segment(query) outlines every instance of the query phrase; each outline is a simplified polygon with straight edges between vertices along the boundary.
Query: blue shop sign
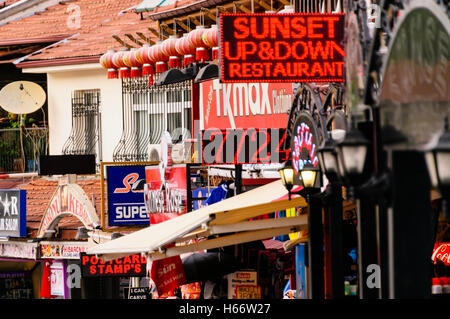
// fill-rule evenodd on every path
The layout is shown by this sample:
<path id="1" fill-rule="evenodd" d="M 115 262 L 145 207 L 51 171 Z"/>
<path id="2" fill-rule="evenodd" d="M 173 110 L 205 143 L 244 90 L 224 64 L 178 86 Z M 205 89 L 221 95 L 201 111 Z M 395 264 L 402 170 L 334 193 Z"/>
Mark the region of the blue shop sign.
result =
<path id="1" fill-rule="evenodd" d="M 6 190 L 0 190 L 0 236 L 9 237 L 27 237 L 26 224 L 26 190 L 20 190 L 8 189 Z"/>
<path id="2" fill-rule="evenodd" d="M 106 166 L 107 182 L 108 214 L 109 218 L 108 221 L 110 226 L 139 225 L 149 225 L 149 216 L 145 205 L 144 198 L 145 170 L 145 165 L 132 165 L 128 166 Z"/>

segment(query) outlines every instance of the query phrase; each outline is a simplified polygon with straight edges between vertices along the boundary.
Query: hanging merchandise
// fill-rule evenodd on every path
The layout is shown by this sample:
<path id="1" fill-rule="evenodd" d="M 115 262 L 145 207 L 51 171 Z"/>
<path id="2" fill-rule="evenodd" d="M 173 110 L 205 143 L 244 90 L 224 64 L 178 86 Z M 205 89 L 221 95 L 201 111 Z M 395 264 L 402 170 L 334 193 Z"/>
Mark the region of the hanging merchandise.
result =
<path id="1" fill-rule="evenodd" d="M 181 66 L 181 59 L 175 47 L 178 39 L 178 37 L 174 35 L 172 35 L 167 39 L 162 42 L 161 51 L 167 56 L 169 56 L 169 67 L 172 68 L 180 68 Z"/>
<path id="2" fill-rule="evenodd" d="M 207 205 L 211 205 L 220 201 L 226 198 L 227 193 L 229 189 L 229 188 L 226 182 L 221 182 L 218 187 L 212 190 L 210 195 L 206 201 Z"/>
<path id="3" fill-rule="evenodd" d="M 136 77 L 140 77 L 142 76 L 142 72 L 141 65 L 138 61 L 136 56 L 137 50 L 136 48 L 132 48 L 130 51 L 126 51 L 123 57 L 123 60 L 126 66 L 131 69 L 130 76 L 132 78 Z"/>
<path id="4" fill-rule="evenodd" d="M 115 52 L 114 50 L 108 50 L 107 52 L 100 57 L 100 63 L 108 72 L 107 78 L 110 79 L 117 79 L 119 76 L 118 71 L 115 66 L 112 60 Z"/>
<path id="5" fill-rule="evenodd" d="M 121 51 L 115 52 L 112 58 L 112 61 L 116 68 L 120 70 L 119 71 L 120 78 L 129 78 L 130 76 L 130 70 L 124 62 L 123 57 L 125 53 L 127 50 L 126 49 L 122 49 Z"/>
<path id="6" fill-rule="evenodd" d="M 188 33 L 184 33 L 182 38 L 178 38 L 175 44 L 175 48 L 178 53 L 183 56 L 183 66 L 186 66 L 191 63 L 195 62 L 195 46 L 192 45 L 188 39 Z"/>
<path id="7" fill-rule="evenodd" d="M 52 260 L 50 259 L 45 259 L 42 277 L 41 284 L 40 297 L 43 298 L 50 298 L 52 297 L 51 292 L 51 268 Z"/>
<path id="8" fill-rule="evenodd" d="M 203 34 L 206 30 L 204 26 L 201 25 L 196 27 L 193 31 L 189 32 L 188 39 L 191 44 L 195 47 L 195 57 L 196 61 L 201 62 L 203 62 L 209 60 L 209 52 L 207 47 L 205 43 L 203 42 L 202 37 Z"/>
<path id="9" fill-rule="evenodd" d="M 155 45 L 152 46 L 149 52 L 149 56 L 150 58 L 155 60 L 156 62 L 156 73 L 162 73 L 168 70 L 168 66 L 167 62 L 169 61 L 169 56 L 164 54 L 162 50 L 162 41 L 158 41 Z"/>
<path id="10" fill-rule="evenodd" d="M 203 33 L 202 38 L 203 42 L 209 47 L 212 48 L 212 60 L 217 60 L 218 58 L 219 51 L 218 42 L 218 29 L 217 25 L 214 24 L 208 29 Z"/>
<path id="11" fill-rule="evenodd" d="M 137 50 L 136 54 L 136 58 L 138 62 L 142 65 L 142 76 L 149 76 L 149 85 L 153 85 L 153 76 L 155 73 L 155 67 L 154 65 L 156 61 L 150 58 L 149 53 L 151 48 L 148 44 L 144 44 L 142 47 Z"/>

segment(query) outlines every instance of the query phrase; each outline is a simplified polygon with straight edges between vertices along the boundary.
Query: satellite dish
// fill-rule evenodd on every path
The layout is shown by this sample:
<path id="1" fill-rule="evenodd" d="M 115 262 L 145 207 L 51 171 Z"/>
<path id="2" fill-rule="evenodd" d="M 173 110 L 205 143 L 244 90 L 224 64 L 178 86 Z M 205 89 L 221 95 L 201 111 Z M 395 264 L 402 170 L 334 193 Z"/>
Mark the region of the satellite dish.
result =
<path id="1" fill-rule="evenodd" d="M 46 99 L 46 94 L 42 87 L 34 82 L 24 81 L 16 81 L 7 85 L 0 90 L 0 107 L 9 112 L 15 114 L 27 114 L 32 113 L 42 107 Z"/>

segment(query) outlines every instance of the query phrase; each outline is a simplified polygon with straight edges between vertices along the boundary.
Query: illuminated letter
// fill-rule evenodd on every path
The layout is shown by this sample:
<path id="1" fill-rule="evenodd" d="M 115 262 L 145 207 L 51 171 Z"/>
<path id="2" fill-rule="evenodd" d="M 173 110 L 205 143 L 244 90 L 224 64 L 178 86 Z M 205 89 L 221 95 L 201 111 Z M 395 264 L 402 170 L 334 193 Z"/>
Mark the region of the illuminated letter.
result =
<path id="1" fill-rule="evenodd" d="M 270 22 L 270 37 L 273 39 L 277 39 L 277 36 L 276 31 L 278 30 L 281 34 L 282 38 L 289 39 L 290 37 L 290 29 L 289 18 L 287 17 L 283 17 L 283 23 L 281 22 L 279 17 L 271 17 Z"/>
<path id="2" fill-rule="evenodd" d="M 294 42 L 294 44 L 292 48 L 292 55 L 295 59 L 302 60 L 306 58 L 308 54 L 308 48 L 305 42 L 303 41 L 296 41 L 298 42 Z M 303 46 L 303 51 L 302 55 L 298 55 L 297 48 L 299 45 Z"/>
<path id="3" fill-rule="evenodd" d="M 326 16 L 322 18 L 328 23 L 328 36 L 330 39 L 335 38 L 335 30 L 334 23 L 339 21 L 339 17 L 331 16 Z"/>
<path id="4" fill-rule="evenodd" d="M 262 33 L 259 33 L 258 35 L 257 29 L 258 23 L 257 25 L 256 18 L 250 18 L 250 30 L 252 37 L 253 37 L 257 39 L 264 39 L 268 37 L 269 33 L 269 23 L 268 18 L 262 18 L 262 29 L 263 27 Z"/>
<path id="5" fill-rule="evenodd" d="M 306 34 L 306 29 L 304 25 L 305 23 L 305 21 L 303 17 L 296 17 L 291 20 L 291 28 L 294 30 L 298 31 L 298 33 L 291 31 L 291 36 L 293 39 L 297 39 L 304 38 Z"/>
<path id="6" fill-rule="evenodd" d="M 307 19 L 308 37 L 311 38 L 323 38 L 323 34 L 319 33 L 314 33 L 314 29 L 319 28 L 320 28 L 324 25 L 315 23 L 320 21 L 323 19 L 320 17 L 308 17 Z"/>
<path id="7" fill-rule="evenodd" d="M 291 55 L 291 48 L 288 42 L 284 41 L 276 41 L 274 47 L 275 45 L 275 51 L 274 55 L 275 59 L 284 60 L 290 57 Z M 280 55 L 280 45 L 283 45 L 286 49 L 286 54 L 283 56 Z"/>
<path id="8" fill-rule="evenodd" d="M 240 60 L 241 58 L 241 47 L 242 47 L 240 42 L 237 44 L 236 49 L 236 55 L 235 57 L 231 57 L 230 52 L 230 44 L 229 42 L 225 42 L 224 45 L 224 50 L 225 50 L 224 54 L 227 59 L 232 60 Z"/>
<path id="9" fill-rule="evenodd" d="M 235 19 L 234 20 L 233 26 L 237 31 L 234 31 L 234 37 L 237 39 L 243 39 L 248 37 L 249 35 L 248 21 L 247 18 L 243 17 L 239 17 Z M 238 31 L 242 32 L 241 33 L 237 32 Z"/>

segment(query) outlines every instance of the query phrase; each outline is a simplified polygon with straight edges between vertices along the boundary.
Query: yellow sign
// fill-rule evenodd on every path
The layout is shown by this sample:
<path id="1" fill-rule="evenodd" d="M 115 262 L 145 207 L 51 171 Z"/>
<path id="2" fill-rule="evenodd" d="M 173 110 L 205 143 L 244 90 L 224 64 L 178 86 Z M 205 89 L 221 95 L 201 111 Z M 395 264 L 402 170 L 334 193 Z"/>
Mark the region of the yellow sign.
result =
<path id="1" fill-rule="evenodd" d="M 261 287 L 259 286 L 241 285 L 237 285 L 236 288 L 236 299 L 261 299 Z"/>

